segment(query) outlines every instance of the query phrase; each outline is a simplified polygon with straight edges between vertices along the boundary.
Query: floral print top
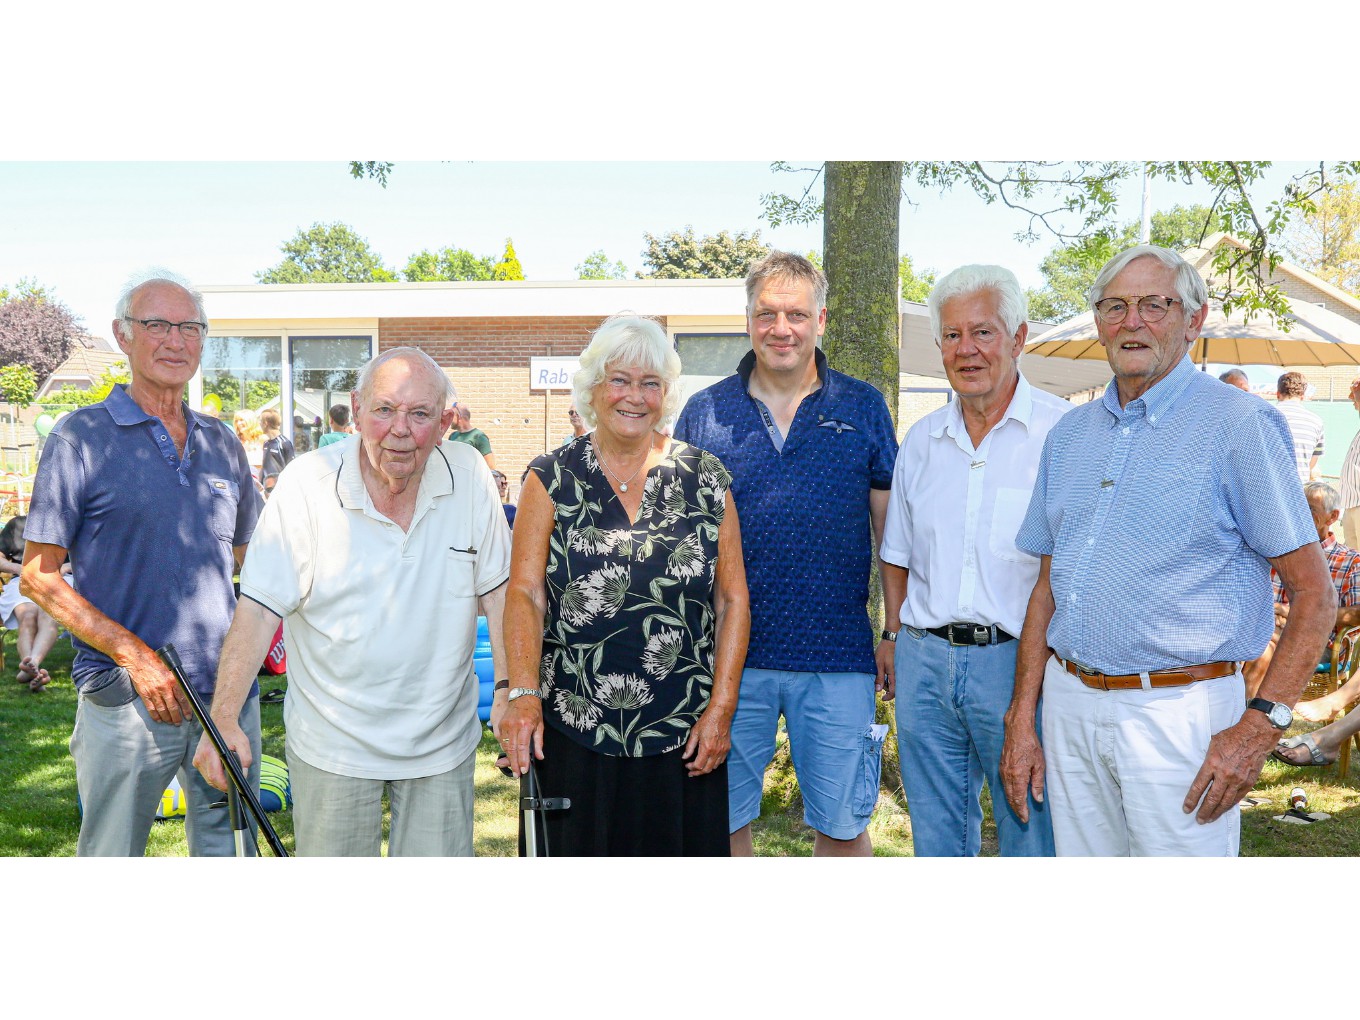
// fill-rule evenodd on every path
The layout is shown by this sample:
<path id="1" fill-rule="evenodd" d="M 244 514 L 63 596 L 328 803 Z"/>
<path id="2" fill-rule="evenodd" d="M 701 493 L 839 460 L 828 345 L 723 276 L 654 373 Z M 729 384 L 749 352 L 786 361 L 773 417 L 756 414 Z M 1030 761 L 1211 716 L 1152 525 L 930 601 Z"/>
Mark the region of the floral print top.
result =
<path id="1" fill-rule="evenodd" d="M 731 478 L 716 456 L 672 440 L 662 460 L 647 474 L 637 521 L 632 523 L 597 461 L 589 433 L 530 464 L 555 505 L 555 526 L 551 535 L 546 578 L 547 602 L 540 676 L 546 722 L 580 744 L 607 755 L 637 757 L 661 754 L 683 746 L 709 699 L 713 680 L 714 622 L 713 596 L 719 531 Z"/>

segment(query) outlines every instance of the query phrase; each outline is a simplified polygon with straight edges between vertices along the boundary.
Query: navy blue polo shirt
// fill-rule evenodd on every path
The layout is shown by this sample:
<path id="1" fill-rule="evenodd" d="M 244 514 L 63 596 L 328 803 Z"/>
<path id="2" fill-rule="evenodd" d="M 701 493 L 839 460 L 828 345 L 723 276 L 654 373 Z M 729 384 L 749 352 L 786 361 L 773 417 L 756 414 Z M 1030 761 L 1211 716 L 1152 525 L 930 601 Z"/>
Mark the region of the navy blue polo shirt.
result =
<path id="1" fill-rule="evenodd" d="M 220 651 L 235 608 L 233 546 L 248 543 L 263 503 L 254 488 L 244 448 L 228 425 L 182 406 L 189 429 L 182 460 L 160 419 L 147 414 L 117 385 L 103 402 L 71 412 L 48 435 L 34 485 L 25 539 L 68 549 L 77 592 L 100 611 L 132 632 L 154 650 L 169 642 L 175 644 L 190 682 L 202 695 L 211 696 Z M 78 688 L 93 674 L 114 665 L 110 657 L 72 636 L 76 654 L 72 675 Z"/>
<path id="2" fill-rule="evenodd" d="M 691 396 L 677 422 L 674 437 L 716 455 L 734 478 L 731 489 L 738 513 L 752 615 L 747 667 L 800 672 L 875 672 L 874 635 L 867 614 L 868 588 L 874 547 L 869 515 L 869 490 L 890 489 L 897 447 L 894 427 L 884 397 L 870 384 L 829 369 L 820 348 L 814 353 L 821 387 L 800 403 L 781 450 L 776 448 L 764 420 L 763 406 L 749 394 L 749 377 L 756 360 L 748 351 L 735 374 Z"/>

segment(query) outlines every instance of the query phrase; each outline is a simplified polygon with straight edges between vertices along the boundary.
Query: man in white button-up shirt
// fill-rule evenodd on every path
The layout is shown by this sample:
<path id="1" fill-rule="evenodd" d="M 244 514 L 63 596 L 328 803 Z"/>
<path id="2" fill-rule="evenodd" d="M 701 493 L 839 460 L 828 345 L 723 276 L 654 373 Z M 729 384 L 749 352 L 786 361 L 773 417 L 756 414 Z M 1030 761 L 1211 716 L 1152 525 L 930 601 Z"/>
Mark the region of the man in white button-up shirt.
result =
<path id="1" fill-rule="evenodd" d="M 886 698 L 895 695 L 902 774 L 917 856 L 973 856 L 979 853 L 982 814 L 980 796 L 984 776 L 991 790 L 1002 856 L 1052 856 L 1053 842 L 1047 811 L 1031 801 L 1029 821 L 1022 823 L 1004 800 L 999 771 L 1006 709 L 1012 694 L 1018 636 L 1040 561 L 1015 547 L 1015 537 L 1029 502 L 1043 444 L 1049 429 L 1071 406 L 1061 399 L 1031 387 L 1018 370 L 1027 331 L 1027 301 L 1014 274 L 1000 266 L 966 265 L 937 282 L 928 300 L 935 337 L 955 399 L 912 426 L 897 457 L 882 549 L 887 629 L 897 642 L 894 657 L 880 657 L 880 676 Z"/>

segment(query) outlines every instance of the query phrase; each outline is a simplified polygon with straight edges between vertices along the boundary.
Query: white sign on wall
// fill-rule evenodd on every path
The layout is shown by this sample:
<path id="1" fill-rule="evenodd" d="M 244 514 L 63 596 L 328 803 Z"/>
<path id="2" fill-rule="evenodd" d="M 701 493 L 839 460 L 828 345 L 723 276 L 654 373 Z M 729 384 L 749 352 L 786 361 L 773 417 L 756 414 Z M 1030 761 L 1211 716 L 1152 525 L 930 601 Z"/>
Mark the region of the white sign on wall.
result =
<path id="1" fill-rule="evenodd" d="M 579 357 L 530 357 L 530 390 L 549 390 L 570 389 L 574 375 L 579 367 Z"/>

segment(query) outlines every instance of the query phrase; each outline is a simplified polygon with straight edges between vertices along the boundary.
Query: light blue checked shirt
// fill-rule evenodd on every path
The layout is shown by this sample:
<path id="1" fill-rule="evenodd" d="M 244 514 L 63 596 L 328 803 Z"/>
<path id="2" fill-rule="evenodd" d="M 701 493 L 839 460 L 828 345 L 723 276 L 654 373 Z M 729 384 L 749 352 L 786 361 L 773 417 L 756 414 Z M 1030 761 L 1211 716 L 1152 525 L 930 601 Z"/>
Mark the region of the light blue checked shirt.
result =
<path id="1" fill-rule="evenodd" d="M 1252 660 L 1260 654 L 1274 630 L 1269 559 L 1318 540 L 1295 470 L 1291 435 L 1281 415 L 1264 401 L 1197 370 L 1187 356 L 1163 379 L 1121 410 L 1113 379 L 1101 399 L 1076 408 L 1057 423 L 1046 440 L 1033 495 L 1015 544 L 1036 555 L 1052 555 L 1050 578 L 1055 604 L 1047 642 L 1059 656 L 1113 675 L 1217 661 Z"/>

